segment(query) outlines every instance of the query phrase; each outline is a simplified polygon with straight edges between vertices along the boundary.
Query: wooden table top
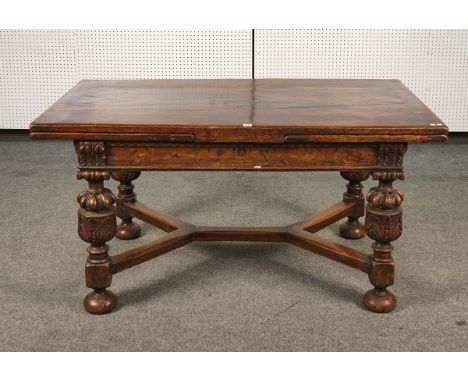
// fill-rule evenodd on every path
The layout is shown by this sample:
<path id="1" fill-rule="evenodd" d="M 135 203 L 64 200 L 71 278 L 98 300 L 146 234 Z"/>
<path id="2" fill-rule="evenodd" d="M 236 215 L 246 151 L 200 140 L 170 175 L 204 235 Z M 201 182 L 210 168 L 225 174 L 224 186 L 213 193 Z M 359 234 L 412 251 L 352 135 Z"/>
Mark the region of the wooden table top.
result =
<path id="1" fill-rule="evenodd" d="M 245 80 L 85 80 L 80 82 L 32 123 L 30 129 L 32 138 L 91 139 L 159 141 L 180 134 L 190 137 L 189 141 L 200 142 L 269 142 L 273 143 L 326 141 L 361 142 L 426 142 L 447 140 L 448 130 L 444 123 L 398 80 L 310 79 L 247 79 Z"/>

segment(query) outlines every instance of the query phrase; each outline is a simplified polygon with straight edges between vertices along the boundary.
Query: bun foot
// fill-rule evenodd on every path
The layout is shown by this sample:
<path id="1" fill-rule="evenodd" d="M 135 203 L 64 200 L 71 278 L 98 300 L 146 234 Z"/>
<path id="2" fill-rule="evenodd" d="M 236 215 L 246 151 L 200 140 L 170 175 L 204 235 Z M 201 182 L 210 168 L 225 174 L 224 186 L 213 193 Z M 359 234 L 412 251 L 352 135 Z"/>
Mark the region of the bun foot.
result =
<path id="1" fill-rule="evenodd" d="M 141 232 L 141 228 L 140 225 L 134 222 L 122 222 L 122 223 L 118 225 L 117 230 L 116 236 L 118 239 L 125 240 L 131 240 L 140 237 Z"/>
<path id="2" fill-rule="evenodd" d="M 95 290 L 89 293 L 85 298 L 83 303 L 85 308 L 89 313 L 96 314 L 105 314 L 110 312 L 116 307 L 117 303 L 117 299 L 116 295 L 107 289 L 101 290 Z"/>
<path id="3" fill-rule="evenodd" d="M 365 230 L 364 225 L 357 220 L 348 220 L 340 225 L 339 229 L 340 235 L 341 237 L 354 240 L 359 239 L 365 236 L 366 235 L 366 231 Z"/>
<path id="4" fill-rule="evenodd" d="M 363 298 L 363 303 L 368 310 L 378 313 L 387 313 L 393 311 L 396 306 L 397 302 L 395 295 L 389 291 L 385 289 L 374 288 L 366 293 Z"/>

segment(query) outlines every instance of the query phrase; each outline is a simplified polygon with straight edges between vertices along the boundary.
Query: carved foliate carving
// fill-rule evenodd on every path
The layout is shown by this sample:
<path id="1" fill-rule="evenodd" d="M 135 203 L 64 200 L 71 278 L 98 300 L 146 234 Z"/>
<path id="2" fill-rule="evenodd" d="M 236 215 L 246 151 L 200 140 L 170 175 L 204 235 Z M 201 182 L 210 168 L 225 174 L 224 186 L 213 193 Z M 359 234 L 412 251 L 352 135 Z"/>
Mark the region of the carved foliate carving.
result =
<path id="1" fill-rule="evenodd" d="M 104 187 L 104 180 L 110 179 L 110 172 L 96 169 L 90 171 L 80 170 L 77 174 L 77 179 L 85 179 L 88 183 L 88 189 L 79 194 L 77 200 L 80 206 L 78 213 L 78 233 L 81 239 L 90 243 L 85 269 L 86 281 L 86 286 L 95 290 L 85 297 L 84 306 L 88 312 L 97 314 L 107 313 L 115 307 L 117 302 L 115 295 L 105 289 L 111 284 L 112 277 L 111 266 L 111 259 L 108 253 L 109 248 L 105 243 L 113 238 L 117 231 L 116 214 L 114 204 L 116 199 L 112 191 Z M 101 142 L 79 142 L 79 165 L 87 167 L 105 166 L 105 145 Z"/>
<path id="2" fill-rule="evenodd" d="M 400 206 L 403 200 L 403 194 L 401 191 L 391 188 L 379 187 L 372 187 L 367 194 L 366 198 L 369 203 L 372 207 L 381 209 L 385 210 L 389 210 L 394 209 Z"/>
<path id="3" fill-rule="evenodd" d="M 78 179 L 84 179 L 88 181 L 89 185 L 89 189 L 82 192 L 78 195 L 77 200 L 80 207 L 88 211 L 104 211 L 113 205 L 117 201 L 111 190 L 103 187 L 103 181 L 110 178 L 110 173 L 105 171 L 78 171 L 77 176 Z"/>
<path id="4" fill-rule="evenodd" d="M 402 170 L 400 171 L 376 171 L 372 172 L 372 179 L 377 180 L 381 180 L 394 181 L 400 179 L 398 180 L 403 180 L 405 179 L 405 175 L 403 171 Z"/>
<path id="5" fill-rule="evenodd" d="M 378 165 L 384 167 L 402 167 L 404 154 L 406 153 L 407 147 L 407 143 L 381 143 L 379 147 L 378 161 Z"/>
<path id="6" fill-rule="evenodd" d="M 400 209 L 389 211 L 376 210 L 372 208 L 367 208 L 365 223 L 365 229 L 369 237 L 378 242 L 387 243 L 395 240 L 399 238 L 402 232 L 402 210 Z"/>
<path id="7" fill-rule="evenodd" d="M 111 175 L 113 179 L 122 183 L 129 183 L 136 179 L 140 176 L 141 172 L 123 171 L 112 171 Z"/>
<path id="8" fill-rule="evenodd" d="M 114 195 L 111 190 L 105 188 L 97 192 L 86 190 L 80 193 L 77 198 L 78 203 L 80 207 L 88 211 L 94 211 L 94 212 L 107 210 L 109 208 L 117 201 Z"/>
<path id="9" fill-rule="evenodd" d="M 82 209 L 78 211 L 78 232 L 81 239 L 94 245 L 104 244 L 106 242 L 111 240 L 115 235 L 117 228 L 115 211 L 113 209 L 104 213 L 86 213 L 88 212 Z"/>
<path id="10" fill-rule="evenodd" d="M 400 206 L 403 200 L 403 194 L 399 191 L 393 188 L 392 183 L 395 179 L 402 177 L 402 172 L 398 171 L 380 171 L 373 174 L 379 181 L 379 186 L 373 188 L 368 192 L 367 197 L 368 204 L 366 210 L 365 229 L 368 236 L 375 241 L 373 245 L 373 253 L 370 257 L 369 278 L 375 288 L 367 293 L 364 298 L 364 304 L 370 309 L 379 312 L 388 312 L 394 309 L 396 302 L 395 297 L 385 289 L 393 284 L 394 276 L 394 263 L 391 254 L 393 247 L 391 242 L 399 238 L 402 232 L 402 210 Z M 400 162 L 386 162 L 395 164 Z"/>
<path id="11" fill-rule="evenodd" d="M 368 178 L 370 173 L 367 171 L 341 171 L 340 174 L 343 178 L 349 181 L 347 185 L 347 192 L 344 193 L 343 198 L 344 202 L 352 202 L 363 198 L 362 191 L 363 185 L 360 183 Z"/>
<path id="12" fill-rule="evenodd" d="M 110 179 L 110 172 L 106 171 L 84 171 L 78 170 L 77 175 L 77 179 L 84 179 L 88 181 L 101 181 Z"/>
<path id="13" fill-rule="evenodd" d="M 80 141 L 78 148 L 78 162 L 80 166 L 85 167 L 98 167 L 106 165 L 106 150 L 104 142 L 88 141 Z"/>
<path id="14" fill-rule="evenodd" d="M 351 182 L 356 183 L 366 180 L 369 176 L 370 175 L 369 171 L 341 171 L 340 174 L 343 178 Z"/>

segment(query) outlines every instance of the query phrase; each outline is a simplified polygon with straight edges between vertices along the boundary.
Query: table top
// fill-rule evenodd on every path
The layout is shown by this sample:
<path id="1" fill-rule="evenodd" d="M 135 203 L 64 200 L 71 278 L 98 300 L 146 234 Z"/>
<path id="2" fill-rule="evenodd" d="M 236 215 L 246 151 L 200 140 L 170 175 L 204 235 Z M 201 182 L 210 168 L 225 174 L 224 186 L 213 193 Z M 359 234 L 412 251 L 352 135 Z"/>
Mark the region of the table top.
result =
<path id="1" fill-rule="evenodd" d="M 446 141 L 448 130 L 444 123 L 398 80 L 324 79 L 246 79 L 242 80 L 85 80 L 80 82 L 34 121 L 30 125 L 31 138 L 39 138 L 134 140 L 163 140 L 168 137 L 177 142 L 177 134 L 182 134 L 191 142 L 270 142 L 275 143 L 325 141 L 361 142 L 374 141 L 417 142 Z"/>

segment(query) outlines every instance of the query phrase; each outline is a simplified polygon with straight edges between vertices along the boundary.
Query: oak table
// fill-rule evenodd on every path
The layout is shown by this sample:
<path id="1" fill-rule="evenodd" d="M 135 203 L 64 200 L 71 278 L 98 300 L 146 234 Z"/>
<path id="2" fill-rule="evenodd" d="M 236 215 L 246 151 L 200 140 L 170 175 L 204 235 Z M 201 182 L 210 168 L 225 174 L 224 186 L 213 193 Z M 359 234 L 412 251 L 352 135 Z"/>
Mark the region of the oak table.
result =
<path id="1" fill-rule="evenodd" d="M 78 159 L 78 178 L 88 181 L 88 189 L 79 194 L 78 231 L 80 238 L 90 243 L 85 268 L 86 286 L 93 289 L 83 300 L 87 312 L 98 314 L 113 311 L 118 299 L 109 289 L 113 275 L 194 241 L 232 241 L 287 242 L 367 273 L 373 288 L 364 295 L 363 304 L 373 312 L 390 312 L 396 307 L 396 297 L 387 289 L 394 281 L 393 242 L 402 234 L 402 193 L 393 187 L 392 182 L 404 179 L 403 159 L 408 143 L 442 142 L 447 140 L 448 128 L 429 109 L 398 80 L 343 80 L 264 79 L 260 80 L 146 80 L 82 81 L 34 121 L 29 128 L 32 139 L 73 139 Z M 132 182 L 139 177 L 141 171 L 158 171 L 162 170 L 275 171 L 338 171 L 348 181 L 342 201 L 304 220 L 285 227 L 222 227 L 196 226 L 143 205 L 137 201 Z M 106 243 L 114 237 L 125 240 L 138 238 L 141 230 L 134 217 L 157 227 L 169 233 L 155 241 L 110 257 Z M 318 230 L 347 217 L 340 227 L 340 236 L 349 239 L 360 239 L 366 234 L 374 241 L 370 255 L 318 237 Z M 368 192 L 366 206 L 361 183 L 371 175 L 379 184 Z M 103 183 L 111 177 L 120 183 L 116 197 Z M 358 219 L 365 215 L 364 226 Z M 117 226 L 116 215 L 122 220 Z"/>

